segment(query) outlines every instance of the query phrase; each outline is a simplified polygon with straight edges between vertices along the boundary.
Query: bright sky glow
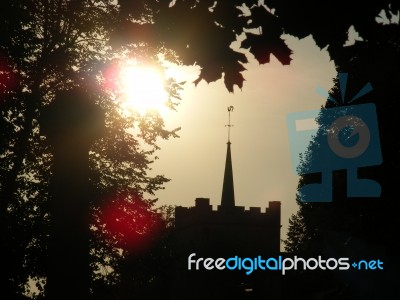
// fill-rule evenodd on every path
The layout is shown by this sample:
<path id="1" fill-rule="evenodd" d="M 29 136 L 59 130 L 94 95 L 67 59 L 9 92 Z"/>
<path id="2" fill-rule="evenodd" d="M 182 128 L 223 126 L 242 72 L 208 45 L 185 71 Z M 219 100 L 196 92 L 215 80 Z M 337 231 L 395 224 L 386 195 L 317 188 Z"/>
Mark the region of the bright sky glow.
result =
<path id="1" fill-rule="evenodd" d="M 119 76 L 122 95 L 124 98 L 122 106 L 129 111 L 134 110 L 144 115 L 147 111 L 157 110 L 164 118 L 169 110 L 165 104 L 168 99 L 168 95 L 165 89 L 164 82 L 164 75 L 158 70 L 148 66 L 140 66 L 128 64 L 128 65 L 122 68 Z"/>

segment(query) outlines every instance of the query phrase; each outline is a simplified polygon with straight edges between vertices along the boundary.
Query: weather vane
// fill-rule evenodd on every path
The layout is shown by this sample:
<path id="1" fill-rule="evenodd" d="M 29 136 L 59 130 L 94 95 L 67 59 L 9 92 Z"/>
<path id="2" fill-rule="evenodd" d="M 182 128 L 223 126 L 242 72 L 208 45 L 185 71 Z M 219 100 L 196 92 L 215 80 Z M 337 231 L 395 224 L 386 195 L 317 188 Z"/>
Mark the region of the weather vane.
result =
<path id="1" fill-rule="evenodd" d="M 230 130 L 232 126 L 233 128 L 233 124 L 231 124 L 231 120 L 230 118 L 231 112 L 232 112 L 234 108 L 233 106 L 229 106 L 227 109 L 228 111 L 228 115 L 229 121 L 227 125 L 224 126 L 228 127 L 228 143 L 230 143 Z"/>

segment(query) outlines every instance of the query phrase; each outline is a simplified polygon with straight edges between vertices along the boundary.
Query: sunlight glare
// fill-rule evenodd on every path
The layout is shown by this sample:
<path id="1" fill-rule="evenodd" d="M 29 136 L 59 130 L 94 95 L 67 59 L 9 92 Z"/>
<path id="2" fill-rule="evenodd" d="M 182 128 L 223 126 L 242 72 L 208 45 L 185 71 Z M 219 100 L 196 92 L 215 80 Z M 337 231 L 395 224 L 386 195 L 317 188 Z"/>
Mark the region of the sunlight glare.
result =
<path id="1" fill-rule="evenodd" d="M 168 95 L 164 86 L 164 79 L 161 73 L 157 70 L 149 67 L 145 67 L 128 65 L 121 70 L 120 77 L 120 83 L 124 97 L 123 106 L 127 111 L 134 110 L 142 114 L 144 114 L 150 111 L 156 111 L 163 115 L 169 110 L 165 104 L 168 98 Z"/>

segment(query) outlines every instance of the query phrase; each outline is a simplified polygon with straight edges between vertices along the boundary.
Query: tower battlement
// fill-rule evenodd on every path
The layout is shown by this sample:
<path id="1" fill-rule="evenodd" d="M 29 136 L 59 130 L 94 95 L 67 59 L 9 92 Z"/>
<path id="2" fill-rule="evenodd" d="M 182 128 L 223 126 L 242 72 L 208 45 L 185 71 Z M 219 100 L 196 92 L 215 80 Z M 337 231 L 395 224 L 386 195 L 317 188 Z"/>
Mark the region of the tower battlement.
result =
<path id="1" fill-rule="evenodd" d="M 238 223 L 244 226 L 257 225 L 271 225 L 280 226 L 280 222 L 281 202 L 277 201 L 269 201 L 269 205 L 263 212 L 260 207 L 250 207 L 246 209 L 242 206 L 226 207 L 219 205 L 216 210 L 211 206 L 209 198 L 195 198 L 195 206 L 191 207 L 184 207 L 180 206 L 176 208 L 175 212 L 176 220 L 176 229 L 193 225 L 199 222 L 204 223 L 210 222 L 215 224 L 220 223 L 228 224 L 233 223 Z"/>

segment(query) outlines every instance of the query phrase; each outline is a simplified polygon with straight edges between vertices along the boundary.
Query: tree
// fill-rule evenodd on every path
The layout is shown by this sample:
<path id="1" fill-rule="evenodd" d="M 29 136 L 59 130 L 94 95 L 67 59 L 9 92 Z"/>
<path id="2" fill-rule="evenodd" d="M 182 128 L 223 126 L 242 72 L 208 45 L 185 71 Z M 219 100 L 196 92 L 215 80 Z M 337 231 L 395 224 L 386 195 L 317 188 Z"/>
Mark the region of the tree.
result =
<path id="1" fill-rule="evenodd" d="M 299 203 L 299 212 L 291 217 L 286 250 L 291 251 L 301 249 L 308 255 L 316 255 L 324 253 L 330 256 L 344 256 L 356 259 L 379 257 L 390 265 L 396 266 L 395 260 L 397 249 L 393 238 L 397 233 L 398 223 L 397 212 L 399 208 L 398 202 L 393 200 L 397 190 L 394 180 L 399 172 L 400 165 L 398 159 L 399 143 L 393 132 L 398 104 L 393 99 L 397 96 L 396 83 L 399 79 L 398 71 L 399 59 L 399 23 L 390 22 L 390 13 L 386 24 L 374 22 L 365 33 L 364 41 L 358 41 L 352 46 L 335 51 L 338 72 L 349 72 L 345 99 L 349 100 L 358 93 L 365 84 L 369 82 L 373 88 L 371 92 L 356 100 L 352 104 L 361 104 L 372 103 L 376 105 L 383 162 L 380 166 L 360 167 L 357 171 L 358 178 L 374 180 L 380 184 L 382 191 L 380 198 L 354 197 L 348 196 L 348 191 L 352 186 L 347 179 L 352 176 L 348 170 L 333 171 L 333 203 Z M 398 288 L 392 283 L 396 275 L 391 267 L 383 274 L 362 274 L 355 279 L 339 277 L 331 278 L 331 287 L 348 297 L 355 298 L 385 299 L 398 292 Z M 305 170 L 320 162 L 324 154 L 319 148 L 323 139 L 326 138 L 326 127 L 330 125 L 327 109 L 338 107 L 351 109 L 350 103 L 327 101 L 320 113 L 319 124 L 321 129 L 310 144 L 307 156 L 301 167 Z M 321 182 L 321 174 L 305 174 L 300 180 L 299 187 L 311 183 Z M 341 88 L 339 78 L 335 78 L 335 85 L 330 92 L 333 99 L 341 99 Z M 375 283 L 361 288 L 360 281 Z M 320 277 L 316 280 L 324 281 L 325 277 Z"/>
<path id="2" fill-rule="evenodd" d="M 50 200 L 48 189 L 51 178 L 52 155 L 50 146 L 40 130 L 39 118 L 43 110 L 59 91 L 82 87 L 91 92 L 94 99 L 107 113 L 107 131 L 104 137 L 95 144 L 91 152 L 92 180 L 98 196 L 126 194 L 119 204 L 127 206 L 133 193 L 142 199 L 142 206 L 152 210 L 155 200 L 145 199 L 145 193 L 152 194 L 168 180 L 162 175 L 151 176 L 147 174 L 158 148 L 156 142 L 159 137 L 166 139 L 177 136 L 176 130 L 166 130 L 161 116 L 154 114 L 124 116 L 119 107 L 116 91 L 100 88 L 104 77 L 101 71 L 108 65 L 112 66 L 124 58 L 109 47 L 109 35 L 117 24 L 119 15 L 117 2 L 109 1 L 61 1 L 3 1 L 1 5 L 1 63 L 0 70 L 1 80 L 1 171 L 0 175 L 1 211 L 1 255 L 3 262 L 1 282 L 4 287 L 4 297 L 12 299 L 23 292 L 28 278 L 35 279 L 41 292 L 47 273 L 46 260 L 50 218 L 48 206 Z M 156 64 L 157 60 L 152 50 L 130 49 L 129 56 L 144 57 Z M 93 249 L 103 248 L 104 255 L 100 256 L 95 253 L 94 257 L 101 260 L 112 256 L 117 251 L 105 242 L 101 246 L 97 240 Z M 170 80 L 166 85 L 170 93 L 170 105 L 175 106 L 173 98 L 178 96 L 179 85 Z M 95 216 L 100 203 L 92 203 Z M 135 127 L 133 133 L 126 130 Z"/>

